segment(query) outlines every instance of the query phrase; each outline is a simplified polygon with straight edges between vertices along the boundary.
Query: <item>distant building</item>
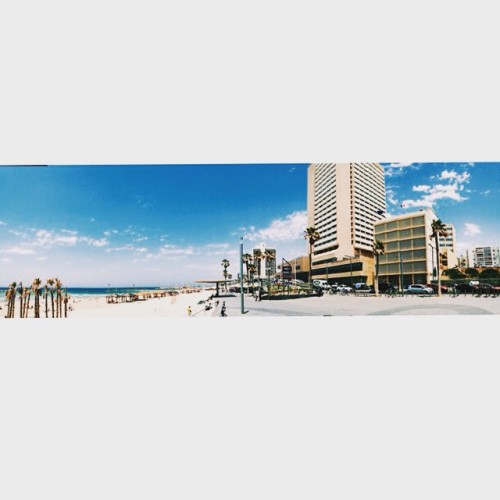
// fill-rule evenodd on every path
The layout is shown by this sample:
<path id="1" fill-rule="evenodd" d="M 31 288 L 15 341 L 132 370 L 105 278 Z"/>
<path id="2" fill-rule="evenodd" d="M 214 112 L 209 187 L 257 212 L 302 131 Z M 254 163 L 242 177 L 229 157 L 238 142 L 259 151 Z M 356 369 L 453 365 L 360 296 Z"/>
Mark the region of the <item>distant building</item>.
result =
<path id="1" fill-rule="evenodd" d="M 373 271 L 373 257 L 372 248 L 374 240 L 374 223 L 382 219 L 386 210 L 384 167 L 377 163 L 320 163 L 310 165 L 308 169 L 307 203 L 308 227 L 314 227 L 320 235 L 320 239 L 315 243 L 312 258 L 312 277 L 346 283 L 361 281 L 371 282 Z"/>
<path id="2" fill-rule="evenodd" d="M 432 230 L 431 225 L 433 220 L 437 219 L 436 214 L 430 209 L 427 209 L 388 218 L 375 224 L 375 238 L 385 244 L 385 254 L 379 256 L 379 282 L 388 282 L 398 287 L 410 284 L 423 284 L 430 283 L 437 275 L 438 267 L 442 270 L 444 266 L 437 266 L 434 244 L 431 238 Z"/>
<path id="3" fill-rule="evenodd" d="M 253 259 L 256 269 L 255 277 L 264 279 L 269 277 L 273 277 L 276 273 L 276 249 L 272 249 L 265 247 L 267 246 L 263 243 L 258 247 L 253 249 Z"/>
<path id="4" fill-rule="evenodd" d="M 440 254 L 441 268 L 442 270 L 446 269 L 450 269 L 455 267 L 459 267 L 459 259 L 451 248 L 447 247 L 442 248 L 440 247 Z"/>
<path id="5" fill-rule="evenodd" d="M 439 245 L 440 249 L 449 249 L 456 254 L 456 234 L 455 229 L 453 224 L 444 224 L 445 230 L 447 234 L 446 236 L 439 236 Z"/>
<path id="6" fill-rule="evenodd" d="M 461 254 L 458 258 L 458 267 L 463 269 L 469 267 L 468 262 L 468 256 L 466 252 L 466 255 Z"/>
<path id="7" fill-rule="evenodd" d="M 476 247 L 473 252 L 473 257 L 474 267 L 488 268 L 491 267 L 500 267 L 500 258 L 499 247 Z"/>
<path id="8" fill-rule="evenodd" d="M 307 282 L 309 273 L 309 256 L 301 256 L 294 259 L 288 261 L 292 268 L 292 279 L 299 279 Z"/>

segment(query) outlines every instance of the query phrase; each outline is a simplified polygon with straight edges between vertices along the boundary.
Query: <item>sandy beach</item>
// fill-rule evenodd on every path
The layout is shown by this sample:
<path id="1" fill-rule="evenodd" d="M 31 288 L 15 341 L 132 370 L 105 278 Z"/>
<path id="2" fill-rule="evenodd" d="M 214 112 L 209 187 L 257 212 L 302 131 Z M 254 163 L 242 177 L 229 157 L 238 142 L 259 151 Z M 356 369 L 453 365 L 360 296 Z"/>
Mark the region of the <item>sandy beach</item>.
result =
<path id="1" fill-rule="evenodd" d="M 176 295 L 158 298 L 151 298 L 146 300 L 127 303 L 117 303 L 107 304 L 105 296 L 94 297 L 76 298 L 71 300 L 72 310 L 68 312 L 68 319 L 75 318 L 107 318 L 146 317 L 152 318 L 169 317 L 188 317 L 188 307 L 190 306 L 192 311 L 191 316 L 198 317 L 217 316 L 220 311 L 221 301 L 219 307 L 215 307 L 215 301 L 211 300 L 212 308 L 206 312 L 205 308 L 205 304 L 199 304 L 200 301 L 206 301 L 214 292 L 210 290 L 201 290 L 189 293 L 179 293 Z"/>

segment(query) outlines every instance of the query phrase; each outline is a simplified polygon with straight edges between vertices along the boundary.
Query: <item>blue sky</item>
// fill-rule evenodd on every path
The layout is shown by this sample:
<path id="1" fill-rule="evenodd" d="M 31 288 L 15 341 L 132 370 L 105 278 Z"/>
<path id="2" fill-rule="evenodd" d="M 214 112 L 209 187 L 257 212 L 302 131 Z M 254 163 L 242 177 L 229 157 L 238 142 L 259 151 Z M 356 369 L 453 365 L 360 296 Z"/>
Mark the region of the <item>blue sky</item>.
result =
<path id="1" fill-rule="evenodd" d="M 67 286 L 95 286 L 166 285 L 190 283 L 198 279 L 221 278 L 221 260 L 227 258 L 231 263 L 229 271 L 236 275 L 240 236 L 245 235 L 244 243 L 246 251 L 263 242 L 277 250 L 278 256 L 290 259 L 307 252 L 302 230 L 306 227 L 306 194 L 307 164 L 172 165 L 0 167 L 0 287 L 14 281 L 30 282 L 35 277 L 58 276 Z M 386 173 L 387 207 L 391 215 L 431 206 L 443 221 L 456 224 L 459 251 L 479 245 L 499 245 L 500 225 L 500 164 L 462 163 L 384 163 Z"/>

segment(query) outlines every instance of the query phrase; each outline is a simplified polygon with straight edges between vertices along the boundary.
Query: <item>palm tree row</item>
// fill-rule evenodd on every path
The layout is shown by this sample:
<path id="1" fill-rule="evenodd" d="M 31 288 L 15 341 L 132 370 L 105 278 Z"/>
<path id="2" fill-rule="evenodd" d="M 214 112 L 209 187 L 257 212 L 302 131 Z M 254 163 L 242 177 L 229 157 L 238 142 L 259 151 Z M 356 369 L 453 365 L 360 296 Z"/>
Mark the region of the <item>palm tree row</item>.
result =
<path id="1" fill-rule="evenodd" d="M 67 317 L 67 305 L 70 297 L 67 292 L 67 290 L 63 290 L 62 282 L 57 278 L 48 278 L 44 287 L 42 289 L 42 282 L 39 278 L 35 278 L 30 287 L 24 287 L 21 281 L 18 286 L 16 282 L 10 284 L 5 293 L 5 298 L 7 305 L 7 311 L 6 318 L 14 318 L 16 313 L 16 298 L 18 298 L 19 308 L 19 318 L 29 318 L 31 295 L 34 295 L 33 314 L 33 318 L 40 318 L 40 307 L 42 294 L 45 302 L 45 317 L 49 318 L 49 293 L 51 305 L 50 310 L 52 318 L 63 318 L 63 303 L 64 305 L 64 317 Z M 56 296 L 54 305 L 54 292 Z"/>

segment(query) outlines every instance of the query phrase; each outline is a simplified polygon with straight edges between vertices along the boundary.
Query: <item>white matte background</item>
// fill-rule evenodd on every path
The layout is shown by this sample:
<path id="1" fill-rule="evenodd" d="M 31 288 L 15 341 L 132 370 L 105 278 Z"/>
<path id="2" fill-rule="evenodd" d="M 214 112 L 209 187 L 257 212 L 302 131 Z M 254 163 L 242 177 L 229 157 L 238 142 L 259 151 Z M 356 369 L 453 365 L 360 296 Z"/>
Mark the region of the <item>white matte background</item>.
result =
<path id="1" fill-rule="evenodd" d="M 424 317 L 388 318 L 303 318 L 184 320 L 1 322 L 0 329 L 0 499 L 128 498 L 306 499 L 499 498 L 498 317 Z M 498 142 L 499 76 L 496 66 L 499 38 L 493 2 L 480 1 L 466 6 L 455 2 L 227 2 L 75 1 L 3 2 L 0 17 L 0 164 L 216 163 L 346 161 L 500 161 Z"/>

